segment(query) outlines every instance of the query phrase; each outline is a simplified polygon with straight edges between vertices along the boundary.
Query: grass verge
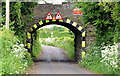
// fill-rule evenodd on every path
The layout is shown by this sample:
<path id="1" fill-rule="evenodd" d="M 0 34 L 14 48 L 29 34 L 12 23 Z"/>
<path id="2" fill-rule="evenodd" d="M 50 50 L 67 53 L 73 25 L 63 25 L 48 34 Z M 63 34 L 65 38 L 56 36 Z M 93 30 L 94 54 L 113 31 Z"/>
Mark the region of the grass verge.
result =
<path id="1" fill-rule="evenodd" d="M 42 43 L 42 44 L 52 46 L 58 47 L 64 49 L 68 55 L 71 59 L 74 59 L 74 39 L 69 37 L 61 37 L 59 38 L 45 38 L 41 39 Z"/>
<path id="2" fill-rule="evenodd" d="M 107 59 L 112 59 L 114 60 L 114 56 L 110 56 L 110 58 L 108 58 L 108 55 L 107 55 L 104 57 L 102 57 L 102 54 L 100 46 L 99 48 L 93 45 L 94 46 L 89 46 L 91 47 L 88 51 L 84 59 L 83 58 L 81 62 L 79 62 L 79 65 L 85 68 L 89 68 L 88 69 L 98 73 L 105 74 L 105 76 L 120 76 L 120 71 L 119 66 L 115 67 L 111 65 L 112 60 L 110 61 Z"/>
<path id="3" fill-rule="evenodd" d="M 1 73 L 2 75 L 11 74 L 23 74 L 24 71 L 25 73 L 25 69 L 27 69 L 32 63 L 33 65 L 33 63 L 30 53 L 27 52 L 27 49 L 24 48 L 24 44 L 20 44 L 22 43 L 18 40 L 18 37 L 14 35 L 14 32 L 10 31 L 9 33 L 6 29 L 6 31 L 0 31 L 1 34 L 2 32 L 2 36 L 0 36 L 0 40 L 2 41 L 2 50 L 0 52 L 2 54 L 0 58 L 2 65 Z"/>

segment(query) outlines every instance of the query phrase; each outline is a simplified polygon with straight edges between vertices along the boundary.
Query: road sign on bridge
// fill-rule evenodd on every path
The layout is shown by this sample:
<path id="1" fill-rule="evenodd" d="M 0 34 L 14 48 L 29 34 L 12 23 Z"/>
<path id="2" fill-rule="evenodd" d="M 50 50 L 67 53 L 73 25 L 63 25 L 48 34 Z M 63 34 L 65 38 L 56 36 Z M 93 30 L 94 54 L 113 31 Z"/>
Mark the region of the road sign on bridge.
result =
<path id="1" fill-rule="evenodd" d="M 59 20 L 63 20 L 63 18 L 61 14 L 59 13 L 61 12 L 57 12 L 57 14 L 56 14 L 54 19 L 50 12 L 49 11 L 45 19 L 46 20 L 54 20 L 52 19 Z"/>
<path id="2" fill-rule="evenodd" d="M 82 15 L 82 11 L 79 10 L 82 8 L 74 8 L 73 13 L 75 15 Z"/>
<path id="3" fill-rule="evenodd" d="M 56 20 L 63 20 L 63 18 L 60 13 L 61 12 L 57 12 L 56 16 L 55 17 Z"/>
<path id="4" fill-rule="evenodd" d="M 62 20 L 54 20 L 56 19 L 50 20 L 42 20 L 37 23 L 32 26 L 34 27 L 29 28 L 31 29 L 26 32 L 27 38 L 26 39 L 28 40 L 26 40 L 28 52 L 32 54 L 30 55 L 33 56 L 32 52 L 32 48 L 33 38 L 32 39 L 33 35 L 32 37 L 33 33 L 35 33 L 36 30 L 46 25 L 46 24 L 50 24 L 48 25 L 53 24 L 61 25 L 66 27 L 72 31 L 74 31 L 72 32 L 76 35 L 75 40 L 75 61 L 82 60 L 80 59 L 84 58 L 86 50 L 85 52 L 85 31 L 83 27 L 77 23 L 69 19 L 65 18 Z M 82 57 L 80 53 L 82 52 Z M 83 51 L 81 51 L 82 48 Z M 78 48 L 80 49 L 77 49 Z"/>
<path id="5" fill-rule="evenodd" d="M 50 12 L 49 11 L 45 19 L 46 20 L 53 20 L 53 18 Z"/>

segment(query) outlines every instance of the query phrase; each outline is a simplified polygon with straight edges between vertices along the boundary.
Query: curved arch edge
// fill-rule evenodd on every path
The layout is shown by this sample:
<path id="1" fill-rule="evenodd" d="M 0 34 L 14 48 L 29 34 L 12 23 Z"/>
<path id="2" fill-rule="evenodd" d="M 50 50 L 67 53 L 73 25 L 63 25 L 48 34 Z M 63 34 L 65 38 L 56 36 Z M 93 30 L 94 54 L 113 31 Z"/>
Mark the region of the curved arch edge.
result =
<path id="1" fill-rule="evenodd" d="M 70 24 L 78 29 L 82 34 L 82 49 L 85 53 L 86 52 L 85 49 L 85 34 L 86 36 L 85 32 L 86 33 L 83 27 L 81 26 L 77 23 L 69 19 L 64 19 L 62 20 L 42 20 L 35 24 L 34 24 L 32 28 L 31 27 L 29 32 L 28 30 L 26 34 L 27 35 L 26 42 L 28 51 L 31 53 L 32 51 L 32 45 L 31 38 L 33 31 L 37 29 L 41 26 L 46 23 L 53 22 L 64 22 Z"/>

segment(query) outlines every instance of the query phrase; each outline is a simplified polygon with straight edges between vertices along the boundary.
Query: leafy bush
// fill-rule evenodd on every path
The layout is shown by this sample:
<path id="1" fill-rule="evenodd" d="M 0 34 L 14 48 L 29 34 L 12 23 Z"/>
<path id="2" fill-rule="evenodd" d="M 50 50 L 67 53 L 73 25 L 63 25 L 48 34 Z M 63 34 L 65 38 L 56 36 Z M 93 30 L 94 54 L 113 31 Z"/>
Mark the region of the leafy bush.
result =
<path id="1" fill-rule="evenodd" d="M 13 32 L 4 31 L 0 31 L 1 34 L 2 32 L 2 35 L 0 35 L 0 41 L 2 41 L 2 50 L 0 50 L 1 55 L 2 54 L 0 58 L 2 61 L 2 74 L 22 74 L 29 65 L 33 64 L 32 59 L 30 55 L 27 51 L 27 49 L 25 49 L 23 44 L 20 43 L 20 42 L 14 34 Z"/>
<path id="2" fill-rule="evenodd" d="M 70 37 L 74 38 L 74 36 L 73 32 L 69 30 L 65 27 L 61 27 L 53 26 L 55 27 L 48 28 L 40 29 L 40 38 L 46 38 L 51 37 L 51 32 L 53 32 L 53 37 Z"/>
<path id="3" fill-rule="evenodd" d="M 35 44 L 33 46 L 33 50 L 32 48 L 34 58 L 37 59 L 39 56 L 40 50 L 41 52 L 41 45 L 39 40 L 35 41 Z"/>
<path id="4" fill-rule="evenodd" d="M 10 30 L 14 31 L 16 36 L 17 34 L 19 36 L 19 40 L 20 40 L 22 44 L 24 42 L 26 34 L 25 36 L 25 33 L 26 29 L 28 28 L 28 24 L 33 20 L 33 15 L 34 17 L 33 13 L 33 9 L 37 4 L 37 2 L 10 2 Z M 6 13 L 6 3 L 4 2 L 2 2 L 2 14 L 1 12 L 2 16 L 3 21 L 2 19 L 2 24 L 5 25 L 5 21 L 6 15 L 5 17 Z"/>
<path id="5" fill-rule="evenodd" d="M 93 70 L 94 72 L 97 72 L 97 73 L 102 73 L 102 74 L 109 74 L 108 76 L 110 76 L 110 74 L 115 74 L 118 75 L 120 70 L 118 69 L 118 66 L 116 67 L 111 66 L 111 63 L 109 63 L 110 61 L 109 60 L 111 58 L 111 59 L 115 59 L 116 56 L 113 56 L 112 54 L 110 58 L 107 54 L 106 56 L 102 56 L 102 55 L 105 55 L 104 53 L 101 53 L 101 50 L 100 47 L 96 47 L 94 44 L 93 46 L 88 46 L 92 48 L 90 50 L 89 49 L 84 59 L 81 62 L 79 62 L 79 64 L 80 66 L 90 69 L 90 70 Z M 106 49 L 104 50 L 105 51 L 107 52 L 106 49 L 109 51 L 111 51 L 107 49 L 107 46 Z M 111 76 L 113 76 L 113 75 L 111 75 Z M 106 59 L 106 58 L 108 58 Z M 106 64 L 108 64 L 106 65 Z M 114 51 L 114 50 L 113 50 Z M 117 50 L 118 51 L 118 50 Z M 108 54 L 108 53 L 107 53 Z M 116 54 L 117 55 L 117 54 Z M 118 60 L 118 59 L 117 59 Z M 111 62 L 112 62 L 112 61 Z"/>
<path id="6" fill-rule="evenodd" d="M 41 50 L 41 44 L 39 40 L 39 36 L 40 38 L 39 34 L 39 30 L 35 32 L 33 36 L 33 45 L 32 52 L 34 57 L 33 58 L 33 59 L 37 59 L 39 56 L 39 54 Z"/>
<path id="7" fill-rule="evenodd" d="M 99 48 L 95 46 L 87 46 L 91 48 L 87 50 L 88 52 L 86 56 L 80 63 L 81 66 L 88 68 L 96 72 L 107 74 L 118 74 L 120 71 L 120 69 L 118 69 L 118 66 L 116 66 L 118 62 L 118 56 L 117 51 L 118 53 L 117 47 L 119 46 L 115 45 L 114 46 L 114 42 L 119 43 L 120 41 L 120 13 L 119 15 L 120 9 L 120 1 L 118 2 L 78 2 L 74 7 L 74 8 L 77 7 L 82 8 L 80 9 L 83 13 L 84 11 L 83 15 L 77 20 L 82 20 L 84 22 L 84 26 L 87 27 L 89 24 L 95 26 L 96 28 L 96 45 L 100 47 Z M 104 45 L 101 44 L 104 42 Z M 102 54 L 102 58 L 101 56 Z M 101 48 L 102 47 L 104 48 Z M 108 65 L 105 65 L 106 64 Z"/>
<path id="8" fill-rule="evenodd" d="M 118 2 L 79 2 L 73 7 L 78 7 L 82 9 L 80 10 L 84 12 L 82 16 L 83 17 L 79 17 L 81 18 L 77 20 L 82 20 L 84 22 L 84 26 L 86 26 L 86 27 L 90 24 L 96 27 L 96 45 L 100 46 L 102 42 L 103 43 L 104 41 L 105 45 L 109 44 L 113 44 L 114 42 L 118 42 L 120 41 L 119 36 L 120 38 L 120 18 L 119 11 L 120 13 L 120 8 L 117 7 L 120 7 L 120 1 Z"/>
<path id="9" fill-rule="evenodd" d="M 103 58 L 101 62 L 105 63 L 107 65 L 111 66 L 115 68 L 118 68 L 118 44 L 114 43 L 114 45 L 110 45 L 102 47 L 103 50 L 101 50 L 102 55 L 102 59 Z"/>
<path id="10" fill-rule="evenodd" d="M 61 37 L 59 38 L 52 38 L 40 39 L 42 40 L 42 44 L 48 45 L 51 46 L 55 46 L 61 48 L 63 48 L 65 50 L 69 57 L 73 59 L 74 57 L 74 39 L 73 38 L 65 37 Z"/>

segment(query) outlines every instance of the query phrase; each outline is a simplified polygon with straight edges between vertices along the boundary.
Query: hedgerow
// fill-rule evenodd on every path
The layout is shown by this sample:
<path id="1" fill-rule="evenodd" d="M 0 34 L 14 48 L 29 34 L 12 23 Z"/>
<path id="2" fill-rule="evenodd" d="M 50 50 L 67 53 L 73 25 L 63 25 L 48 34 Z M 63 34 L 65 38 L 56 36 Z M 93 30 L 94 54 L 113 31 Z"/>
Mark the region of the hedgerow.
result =
<path id="1" fill-rule="evenodd" d="M 33 9 L 37 4 L 37 2 L 10 2 L 10 22 L 9 27 L 10 25 L 10 30 L 14 31 L 15 33 L 14 34 L 19 36 L 19 40 L 23 43 L 25 43 L 25 39 L 26 35 L 25 33 L 28 28 L 28 23 L 29 25 L 31 21 L 32 22 L 34 14 L 33 16 Z M 4 2 L 2 2 L 2 14 L 1 12 L 2 18 L 2 24 L 0 24 L 1 25 L 5 26 L 3 25 L 5 25 L 6 13 L 6 3 Z"/>
<path id="2" fill-rule="evenodd" d="M 118 50 L 118 44 L 116 43 L 120 43 L 120 11 L 120 1 L 118 2 L 78 2 L 74 7 L 74 8 L 77 7 L 82 8 L 80 9 L 83 13 L 83 15 L 77 20 L 82 20 L 84 22 L 84 26 L 86 27 L 90 25 L 91 25 L 95 26 L 96 30 L 96 39 L 95 46 L 87 46 L 91 48 L 85 51 L 87 51 L 86 57 L 80 62 L 80 65 L 86 68 L 88 68 L 96 72 L 102 73 L 105 74 L 118 74 L 120 71 L 119 66 L 120 68 L 119 58 L 118 53 L 120 50 Z"/>
<path id="3" fill-rule="evenodd" d="M 87 68 L 95 72 L 103 74 L 110 76 L 111 73 L 111 76 L 115 76 L 113 75 L 119 76 L 120 74 L 119 70 L 120 71 L 119 65 L 118 50 L 118 44 L 113 44 L 115 45 L 110 46 L 112 45 L 108 45 L 103 47 L 98 47 L 94 45 L 88 47 L 91 47 L 88 51 L 85 57 L 85 58 L 82 59 L 80 63 L 79 61 L 79 65 L 83 67 Z"/>
<path id="4" fill-rule="evenodd" d="M 8 32 L 8 30 L 4 31 L 0 31 L 1 34 L 2 32 L 2 35 L 0 35 L 0 41 L 3 41 L 1 42 L 2 44 L 2 50 L 0 50 L 1 55 L 2 54 L 0 58 L 2 62 L 2 67 L 1 72 L 3 73 L 0 73 L 4 75 L 9 74 L 23 74 L 25 72 L 25 68 L 26 69 L 32 64 L 33 64 L 32 58 L 31 57 L 29 52 L 28 54 L 27 48 L 26 50 L 23 43 L 22 45 L 19 39 L 18 41 L 18 37 L 14 35 L 14 32 L 10 31 L 12 32 Z"/>
<path id="5" fill-rule="evenodd" d="M 84 22 L 84 26 L 86 27 L 90 25 L 88 24 L 95 26 L 96 28 L 96 45 L 100 46 L 104 41 L 105 45 L 109 44 L 113 44 L 115 42 L 120 42 L 120 37 L 119 39 L 120 35 L 120 16 L 119 14 L 120 10 L 119 6 L 120 8 L 120 1 L 118 2 L 78 2 L 74 7 L 74 8 L 77 7 L 81 8 L 81 11 L 84 12 L 83 15 L 77 20 L 82 20 Z"/>

